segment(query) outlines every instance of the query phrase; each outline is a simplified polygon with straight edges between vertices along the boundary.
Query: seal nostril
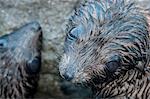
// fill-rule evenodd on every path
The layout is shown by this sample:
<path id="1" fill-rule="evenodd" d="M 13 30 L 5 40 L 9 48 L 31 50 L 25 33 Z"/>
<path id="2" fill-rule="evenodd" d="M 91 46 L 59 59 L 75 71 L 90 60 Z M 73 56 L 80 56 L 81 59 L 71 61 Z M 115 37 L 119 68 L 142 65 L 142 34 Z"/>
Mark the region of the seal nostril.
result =
<path id="1" fill-rule="evenodd" d="M 71 81 L 73 78 L 74 77 L 73 74 L 72 74 L 68 72 L 66 72 L 63 76 L 66 80 Z"/>

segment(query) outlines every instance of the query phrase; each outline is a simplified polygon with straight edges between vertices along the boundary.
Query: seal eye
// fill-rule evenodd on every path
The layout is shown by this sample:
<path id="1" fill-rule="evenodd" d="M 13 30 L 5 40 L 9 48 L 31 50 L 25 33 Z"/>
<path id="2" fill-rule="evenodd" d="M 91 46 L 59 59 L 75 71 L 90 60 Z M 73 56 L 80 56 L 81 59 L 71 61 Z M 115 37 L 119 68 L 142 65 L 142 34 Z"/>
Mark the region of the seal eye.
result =
<path id="1" fill-rule="evenodd" d="M 116 61 L 111 61 L 107 63 L 106 64 L 106 69 L 110 72 L 112 73 L 116 71 L 116 69 L 120 66 L 120 62 Z"/>
<path id="2" fill-rule="evenodd" d="M 3 39 L 0 39 L 0 53 L 4 53 L 7 49 L 7 40 Z"/>
<path id="3" fill-rule="evenodd" d="M 27 72 L 31 74 L 35 74 L 39 72 L 41 67 L 41 58 L 39 57 L 35 57 L 27 66 Z"/>
<path id="4" fill-rule="evenodd" d="M 77 41 L 79 39 L 83 37 L 84 35 L 84 27 L 82 25 L 78 25 L 80 26 L 77 26 L 70 30 L 68 34 L 67 35 L 66 42 L 72 43 Z"/>
<path id="5" fill-rule="evenodd" d="M 0 47 L 6 47 L 7 45 L 7 40 L 3 39 L 1 39 L 0 42 Z"/>

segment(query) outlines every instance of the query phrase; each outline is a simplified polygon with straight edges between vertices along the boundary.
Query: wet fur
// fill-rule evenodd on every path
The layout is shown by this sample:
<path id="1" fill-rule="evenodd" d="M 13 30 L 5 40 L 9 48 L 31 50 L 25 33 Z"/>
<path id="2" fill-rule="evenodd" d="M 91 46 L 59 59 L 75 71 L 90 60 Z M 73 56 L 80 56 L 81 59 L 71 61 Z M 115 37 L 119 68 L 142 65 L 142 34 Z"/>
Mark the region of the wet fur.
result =
<path id="1" fill-rule="evenodd" d="M 39 74 L 34 75 L 30 75 L 26 72 L 26 68 L 27 62 L 26 60 L 22 60 L 22 62 L 17 62 L 17 58 L 16 60 L 12 51 L 9 50 L 5 52 L 0 56 L 0 80 L 1 86 L 0 84 L 1 89 L 0 90 L 0 94 L 1 98 L 32 98 L 36 91 L 37 86 L 39 77 Z"/>
<path id="2" fill-rule="evenodd" d="M 66 31 L 67 33 L 64 48 L 65 52 L 59 67 L 60 73 L 63 76 L 67 72 L 73 75 L 73 79 L 70 81 L 77 83 L 85 84 L 91 87 L 97 98 L 103 97 L 127 97 L 142 98 L 149 97 L 150 81 L 147 75 L 149 76 L 150 72 L 146 70 L 149 64 L 150 57 L 149 49 L 150 51 L 149 38 L 149 17 L 146 17 L 140 8 L 139 8 L 133 3 L 124 3 L 124 0 L 107 0 L 109 1 L 102 0 L 98 1 L 90 0 L 75 10 L 69 21 Z M 112 70 L 113 68 L 108 67 L 105 65 L 114 60 L 118 62 L 119 66 Z M 98 8 L 99 10 L 95 9 Z"/>
<path id="3" fill-rule="evenodd" d="M 28 65 L 29 67 L 29 63 L 31 60 L 30 61 L 28 56 L 31 55 L 34 60 L 34 55 L 38 54 L 37 56 L 41 57 L 41 51 L 40 53 L 41 47 L 41 39 L 36 40 L 35 38 L 34 42 L 39 44 L 38 46 L 31 46 L 36 48 L 33 48 L 30 47 L 30 49 L 26 46 L 24 49 L 23 45 L 19 47 L 14 45 L 11 45 L 14 47 L 9 47 L 12 46 L 8 44 L 8 47 L 3 47 L 3 45 L 0 46 L 0 98 L 15 99 L 13 98 L 18 99 L 33 98 L 33 97 L 36 92 L 37 86 L 38 86 L 39 74 L 39 70 L 38 72 L 33 74 L 31 73 L 29 73 L 29 71 L 27 68 Z M 25 34 L 25 31 L 29 29 L 33 28 L 32 29 L 33 32 L 41 32 L 41 30 L 34 31 L 35 27 L 32 28 L 32 25 L 33 27 L 33 24 L 38 24 L 38 26 L 40 25 L 36 22 L 37 23 L 31 23 L 25 25 L 18 29 L 17 32 L 18 34 L 19 32 L 23 33 L 21 35 Z M 10 39 L 13 36 L 10 34 L 14 33 L 12 34 L 16 33 L 16 31 L 13 32 L 9 34 L 8 34 Z M 30 31 L 30 35 L 29 33 L 28 36 L 31 36 L 32 33 Z M 26 38 L 23 38 L 25 43 L 25 40 L 29 40 Z M 2 39 L 5 35 L 0 38 L 1 41 Z M 18 40 L 17 44 L 21 43 Z M 12 38 L 14 42 L 15 39 L 16 38 Z M 22 32 L 23 29 L 25 29 L 26 30 Z M 19 35 L 17 34 L 16 35 L 15 37 Z M 43 34 L 39 35 L 42 36 L 42 35 Z M 32 43 L 34 44 L 33 41 Z M 27 35 L 25 36 L 27 37 Z M 10 40 L 9 38 L 8 40 Z M 30 45 L 29 43 L 28 45 Z M 35 47 L 39 47 L 37 48 Z M 40 59 L 39 61 L 41 61 Z"/>

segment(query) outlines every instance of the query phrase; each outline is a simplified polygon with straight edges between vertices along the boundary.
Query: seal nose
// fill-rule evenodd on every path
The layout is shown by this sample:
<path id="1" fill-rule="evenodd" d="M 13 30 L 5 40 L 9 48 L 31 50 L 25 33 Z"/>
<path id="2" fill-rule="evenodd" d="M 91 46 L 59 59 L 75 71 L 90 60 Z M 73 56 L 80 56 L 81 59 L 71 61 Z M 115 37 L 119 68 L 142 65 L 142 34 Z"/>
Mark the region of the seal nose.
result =
<path id="1" fill-rule="evenodd" d="M 63 73 L 63 77 L 67 80 L 70 81 L 74 78 L 74 71 L 72 67 L 68 68 L 64 74 Z"/>
<path id="2" fill-rule="evenodd" d="M 71 81 L 73 79 L 74 75 L 69 72 L 65 72 L 63 75 L 63 76 L 66 80 Z"/>

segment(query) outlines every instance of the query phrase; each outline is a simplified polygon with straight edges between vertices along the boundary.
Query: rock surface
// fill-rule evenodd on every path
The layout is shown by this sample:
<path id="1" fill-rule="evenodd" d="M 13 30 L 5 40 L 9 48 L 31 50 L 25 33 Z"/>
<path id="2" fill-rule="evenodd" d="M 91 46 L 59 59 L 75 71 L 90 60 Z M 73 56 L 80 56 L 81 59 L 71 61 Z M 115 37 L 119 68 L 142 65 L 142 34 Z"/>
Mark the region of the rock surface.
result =
<path id="1" fill-rule="evenodd" d="M 5 34 L 10 32 L 22 25 L 28 22 L 36 20 L 37 21 L 41 24 L 43 31 L 43 41 L 42 62 L 42 69 L 40 74 L 40 78 L 38 91 L 35 97 L 40 98 L 56 98 L 60 97 L 69 98 L 83 98 L 88 97 L 91 95 L 90 91 L 84 88 L 79 87 L 75 86 L 72 84 L 63 80 L 59 75 L 58 69 L 58 65 L 60 57 L 63 52 L 62 48 L 65 34 L 63 30 L 64 30 L 64 22 L 76 5 L 78 5 L 81 0 L 0 0 L 0 24 L 1 22 L 0 29 L 0 34 Z M 150 8 L 150 0 L 134 0 L 134 1 L 138 2 L 139 5 L 148 8 Z"/>

